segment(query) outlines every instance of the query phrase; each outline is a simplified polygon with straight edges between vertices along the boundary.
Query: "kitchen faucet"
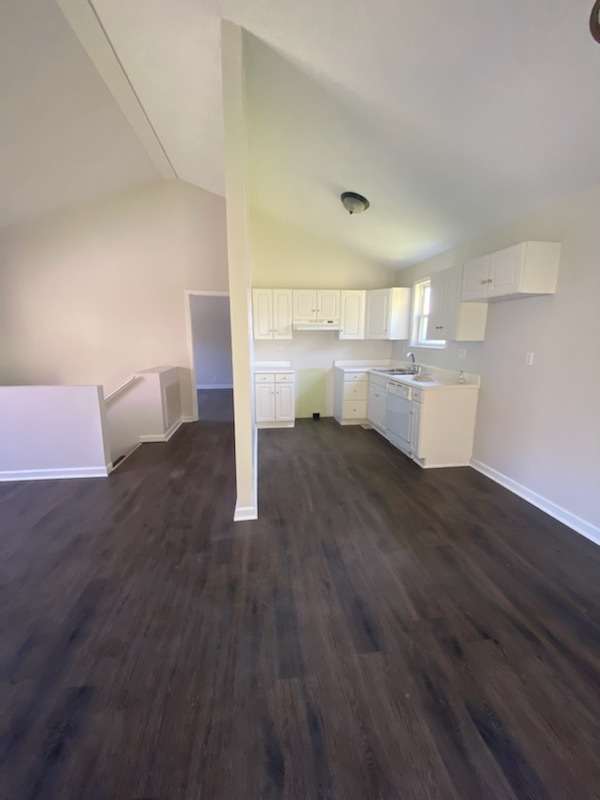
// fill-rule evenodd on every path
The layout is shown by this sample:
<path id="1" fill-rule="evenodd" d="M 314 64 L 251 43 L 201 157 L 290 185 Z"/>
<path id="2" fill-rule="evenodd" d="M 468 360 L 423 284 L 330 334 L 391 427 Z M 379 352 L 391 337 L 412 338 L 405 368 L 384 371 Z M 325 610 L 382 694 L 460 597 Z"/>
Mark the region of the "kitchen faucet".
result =
<path id="1" fill-rule="evenodd" d="M 417 372 L 418 374 L 418 369 L 415 363 L 415 358 L 413 353 L 409 351 L 406 355 L 406 358 L 411 360 L 412 364 L 412 372 L 416 374 Z"/>

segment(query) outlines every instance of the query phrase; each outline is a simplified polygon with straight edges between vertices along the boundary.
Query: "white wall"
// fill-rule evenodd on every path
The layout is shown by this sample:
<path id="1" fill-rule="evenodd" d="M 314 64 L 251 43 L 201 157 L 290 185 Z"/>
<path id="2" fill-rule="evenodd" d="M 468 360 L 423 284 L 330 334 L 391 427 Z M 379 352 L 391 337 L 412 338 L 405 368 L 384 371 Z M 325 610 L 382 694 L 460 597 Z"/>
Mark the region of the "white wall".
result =
<path id="1" fill-rule="evenodd" d="M 289 288 L 380 288 L 394 285 L 394 273 L 378 262 L 366 259 L 349 250 L 308 233 L 300 228 L 291 226 L 251 209 L 250 216 L 250 234 L 252 265 L 252 285 L 256 287 Z"/>
<path id="2" fill-rule="evenodd" d="M 103 384 L 108 393 L 132 373 L 162 362 L 182 367 L 184 416 L 190 415 L 191 376 L 185 321 L 185 289 L 228 290 L 224 199 L 178 180 L 150 183 L 90 205 L 81 206 L 46 217 L 36 223 L 5 229 L 0 235 L 0 270 L 4 285 L 1 311 L 4 349 L 0 352 L 2 384 L 59 384 L 90 383 Z"/>
<path id="3" fill-rule="evenodd" d="M 198 295 L 190 295 L 190 307 L 195 371 L 197 388 L 231 388 L 233 380 L 232 367 L 229 297 Z"/>
<path id="4" fill-rule="evenodd" d="M 110 459 L 101 388 L 96 386 L 0 386 L 0 480 L 15 480 L 107 476 Z"/>
<path id="5" fill-rule="evenodd" d="M 482 379 L 474 451 L 476 462 L 514 483 L 513 488 L 538 495 L 538 501 L 566 519 L 563 511 L 581 520 L 572 519 L 573 526 L 600 540 L 600 310 L 600 270 L 599 254 L 600 185 L 554 207 L 546 208 L 507 227 L 456 248 L 399 274 L 399 280 L 411 280 L 521 241 L 534 240 L 563 242 L 557 294 L 548 296 L 490 303 L 485 343 L 449 346 L 448 351 L 419 351 L 421 361 L 450 368 L 480 372 Z M 458 347 L 467 347 L 468 360 L 458 360 Z M 534 352 L 534 364 L 525 367 L 525 352 Z M 401 358 L 406 348 L 399 344 L 394 346 L 394 356 Z"/>

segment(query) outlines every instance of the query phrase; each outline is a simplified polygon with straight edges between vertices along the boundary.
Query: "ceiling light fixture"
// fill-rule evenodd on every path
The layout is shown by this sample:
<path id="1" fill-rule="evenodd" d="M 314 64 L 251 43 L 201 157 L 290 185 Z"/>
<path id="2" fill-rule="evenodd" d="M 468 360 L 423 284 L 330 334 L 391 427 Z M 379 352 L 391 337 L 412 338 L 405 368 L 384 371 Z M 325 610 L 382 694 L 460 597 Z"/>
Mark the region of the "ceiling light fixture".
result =
<path id="1" fill-rule="evenodd" d="M 590 20 L 590 31 L 592 35 L 596 42 L 600 43 L 600 0 L 596 0 L 592 9 Z"/>
<path id="2" fill-rule="evenodd" d="M 370 204 L 368 200 L 363 196 L 354 192 L 345 192 L 341 194 L 341 200 L 343 205 L 350 214 L 360 213 L 369 208 Z"/>

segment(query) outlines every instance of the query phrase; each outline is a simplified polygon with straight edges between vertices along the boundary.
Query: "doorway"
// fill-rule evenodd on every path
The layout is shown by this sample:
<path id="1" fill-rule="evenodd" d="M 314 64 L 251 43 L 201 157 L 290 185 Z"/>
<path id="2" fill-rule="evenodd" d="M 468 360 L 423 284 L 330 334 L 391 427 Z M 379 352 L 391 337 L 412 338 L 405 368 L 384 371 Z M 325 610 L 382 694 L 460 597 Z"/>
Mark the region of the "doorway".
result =
<path id="1" fill-rule="evenodd" d="M 188 332 L 188 344 L 192 381 L 194 419 L 198 419 L 198 390 L 206 391 L 215 390 L 232 390 L 233 384 L 229 294 L 222 292 L 208 292 L 189 290 L 186 293 L 186 313 Z"/>

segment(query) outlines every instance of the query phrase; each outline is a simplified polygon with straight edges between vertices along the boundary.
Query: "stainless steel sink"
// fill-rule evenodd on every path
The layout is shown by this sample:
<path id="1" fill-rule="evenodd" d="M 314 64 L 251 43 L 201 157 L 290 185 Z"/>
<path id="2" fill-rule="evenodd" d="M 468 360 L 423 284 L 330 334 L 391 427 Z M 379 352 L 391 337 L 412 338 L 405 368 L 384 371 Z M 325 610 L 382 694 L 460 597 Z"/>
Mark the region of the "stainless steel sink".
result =
<path id="1" fill-rule="evenodd" d="M 411 375 L 416 375 L 418 371 L 408 368 L 393 368 L 395 369 L 390 369 L 378 370 L 385 374 Z"/>

